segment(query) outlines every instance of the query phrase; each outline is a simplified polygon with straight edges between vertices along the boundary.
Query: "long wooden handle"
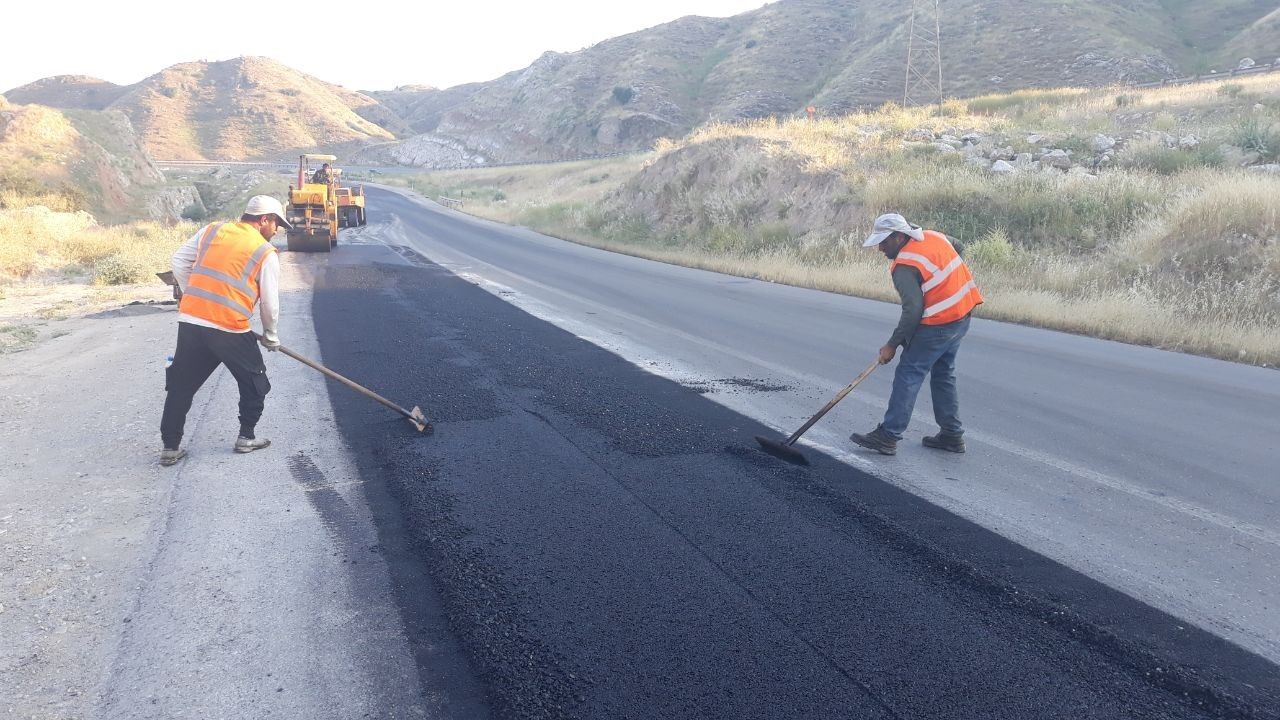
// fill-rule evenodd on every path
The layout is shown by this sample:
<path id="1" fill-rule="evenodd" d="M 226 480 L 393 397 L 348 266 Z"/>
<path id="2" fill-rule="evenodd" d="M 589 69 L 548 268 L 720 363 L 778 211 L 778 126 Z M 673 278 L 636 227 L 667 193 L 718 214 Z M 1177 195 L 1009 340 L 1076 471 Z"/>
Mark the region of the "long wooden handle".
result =
<path id="1" fill-rule="evenodd" d="M 820 410 L 784 442 L 787 446 L 792 445 L 809 429 L 871 374 L 881 364 L 878 359 L 873 363 L 848 385 L 840 391 Z"/>
<path id="2" fill-rule="evenodd" d="M 276 349 L 288 356 L 319 371 L 327 376 L 336 380 L 410 419 L 416 421 L 415 416 L 409 411 L 374 392 L 316 362 L 296 353 L 283 345 L 279 345 Z"/>

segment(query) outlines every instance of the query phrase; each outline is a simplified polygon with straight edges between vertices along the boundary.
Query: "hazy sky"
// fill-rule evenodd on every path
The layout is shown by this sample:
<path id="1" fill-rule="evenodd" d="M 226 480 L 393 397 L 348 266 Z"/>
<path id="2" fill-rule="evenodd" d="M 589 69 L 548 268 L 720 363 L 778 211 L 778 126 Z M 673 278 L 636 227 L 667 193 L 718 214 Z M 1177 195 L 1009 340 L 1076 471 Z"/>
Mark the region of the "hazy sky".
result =
<path id="1" fill-rule="evenodd" d="M 47 76 L 63 74 L 91 75 L 119 84 L 132 84 L 170 65 L 190 60 L 222 60 L 244 55 L 264 55 L 325 80 L 353 89 L 376 90 L 407 84 L 425 84 L 440 87 L 491 79 L 529 64 L 546 50 L 572 52 L 600 41 L 689 15 L 724 17 L 760 7 L 765 0 L 551 0 L 496 2 L 487 0 L 427 1 L 409 5 L 323 0 L 284 2 L 272 0 L 217 0 L 205 3 L 138 1 L 28 0 L 5 3 L 0 40 L 0 92 Z M 320 7 L 324 11 L 305 29 L 291 27 L 285 8 Z"/>

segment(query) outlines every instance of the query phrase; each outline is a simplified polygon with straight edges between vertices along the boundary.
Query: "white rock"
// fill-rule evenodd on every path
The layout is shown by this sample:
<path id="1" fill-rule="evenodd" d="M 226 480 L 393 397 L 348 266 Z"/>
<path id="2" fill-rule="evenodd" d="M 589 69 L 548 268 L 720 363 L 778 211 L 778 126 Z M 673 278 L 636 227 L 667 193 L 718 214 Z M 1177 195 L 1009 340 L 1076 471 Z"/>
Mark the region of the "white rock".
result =
<path id="1" fill-rule="evenodd" d="M 1032 153 L 1027 153 L 1018 153 L 1015 155 L 1014 162 L 1020 166 L 1030 166 L 1034 161 L 1034 157 Z"/>
<path id="2" fill-rule="evenodd" d="M 1032 134 L 1027 136 L 1026 141 L 1028 144 L 1037 145 L 1044 139 L 1042 135 L 1038 134 Z"/>
<path id="3" fill-rule="evenodd" d="M 956 153 L 958 152 L 957 148 L 948 143 L 939 141 L 940 142 L 934 142 L 932 145 L 936 150 L 943 154 Z"/>
<path id="4" fill-rule="evenodd" d="M 1237 66 L 1237 70 L 1243 70 L 1252 68 L 1256 66 L 1256 62 L 1251 58 L 1245 57 L 1240 60 Z"/>
<path id="5" fill-rule="evenodd" d="M 1102 134 L 1098 134 L 1093 137 L 1092 145 L 1095 152 L 1101 152 L 1109 150 L 1115 146 L 1117 142 L 1116 139 Z"/>
<path id="6" fill-rule="evenodd" d="M 1004 160 L 996 160 L 990 167 L 991 172 L 999 174 L 1012 174 L 1016 173 L 1017 169 L 1014 165 Z"/>
<path id="7" fill-rule="evenodd" d="M 1193 149 L 1199 146 L 1200 141 L 1194 134 L 1189 134 L 1179 139 L 1179 147 L 1183 149 Z"/>

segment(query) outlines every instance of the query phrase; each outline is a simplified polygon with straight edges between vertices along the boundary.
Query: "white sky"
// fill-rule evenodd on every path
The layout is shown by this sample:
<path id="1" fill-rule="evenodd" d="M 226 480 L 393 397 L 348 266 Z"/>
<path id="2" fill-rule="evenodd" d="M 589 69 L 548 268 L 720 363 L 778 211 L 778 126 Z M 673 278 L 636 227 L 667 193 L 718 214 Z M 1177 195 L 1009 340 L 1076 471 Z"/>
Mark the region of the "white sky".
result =
<path id="1" fill-rule="evenodd" d="M 69 74 L 89 75 L 120 84 L 132 84 L 174 63 L 196 60 L 223 60 L 243 55 L 263 55 L 322 79 L 357 90 L 379 90 L 407 84 L 446 86 L 489 79 L 526 66 L 546 50 L 570 52 L 613 37 L 690 15 L 725 17 L 761 7 L 766 0 L 513 0 L 505 3 L 488 0 L 421 0 L 400 5 L 346 0 L 214 0 L 202 3 L 146 0 L 27 0 L 8 2 L 0 17 L 0 92 L 52 75 Z M 286 8 L 319 7 L 325 11 L 305 29 L 290 27 Z"/>

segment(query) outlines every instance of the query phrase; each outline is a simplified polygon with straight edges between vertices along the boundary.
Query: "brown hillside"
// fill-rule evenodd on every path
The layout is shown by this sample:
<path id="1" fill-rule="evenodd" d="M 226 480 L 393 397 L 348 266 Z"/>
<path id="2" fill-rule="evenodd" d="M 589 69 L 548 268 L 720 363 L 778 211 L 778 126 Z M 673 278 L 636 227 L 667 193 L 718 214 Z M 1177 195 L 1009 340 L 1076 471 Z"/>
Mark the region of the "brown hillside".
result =
<path id="1" fill-rule="evenodd" d="M 327 83 L 265 58 L 248 57 L 214 63 L 194 62 L 172 66 L 136 84 L 111 106 L 129 114 L 152 157 L 160 159 L 217 159 L 234 160 L 266 157 L 283 158 L 300 151 L 392 140 L 393 134 L 358 114 L 352 109 L 374 103 L 372 99 Z"/>
<path id="2" fill-rule="evenodd" d="M 1273 63 L 1280 59 L 1280 8 L 1277 8 L 1258 21 L 1253 23 L 1228 43 L 1226 49 L 1219 56 L 1220 61 L 1219 68 L 1231 69 L 1242 58 L 1249 57 L 1259 63 Z"/>
<path id="3" fill-rule="evenodd" d="M 164 178 L 146 156 L 127 118 L 117 111 L 72 110 L 62 111 L 38 105 L 7 104 L 0 99 L 0 189 L 12 189 L 21 193 L 38 194 L 51 189 L 81 202 L 90 209 L 109 217 L 124 213 L 153 185 Z"/>
<path id="4" fill-rule="evenodd" d="M 103 110 L 122 95 L 127 88 L 94 77 L 75 75 L 63 75 L 45 78 L 10 90 L 5 93 L 9 101 L 18 104 L 36 104 L 60 108 Z"/>
<path id="5" fill-rule="evenodd" d="M 797 113 L 812 102 L 828 114 L 902 98 L 908 3 L 871 0 L 783 0 L 725 20 L 689 17 L 603 42 L 573 54 L 548 53 L 527 68 L 469 89 L 454 105 L 438 91 L 374 94 L 397 110 L 416 131 L 432 133 L 432 142 L 456 143 L 495 161 L 545 160 L 648 148 L 657 137 L 681 135 L 709 119 L 730 120 Z M 949 0 L 942 21 L 946 94 L 964 96 L 1027 87 L 1086 86 L 1157 79 L 1189 73 L 1274 7 L 1260 0 L 1074 0 Z"/>

